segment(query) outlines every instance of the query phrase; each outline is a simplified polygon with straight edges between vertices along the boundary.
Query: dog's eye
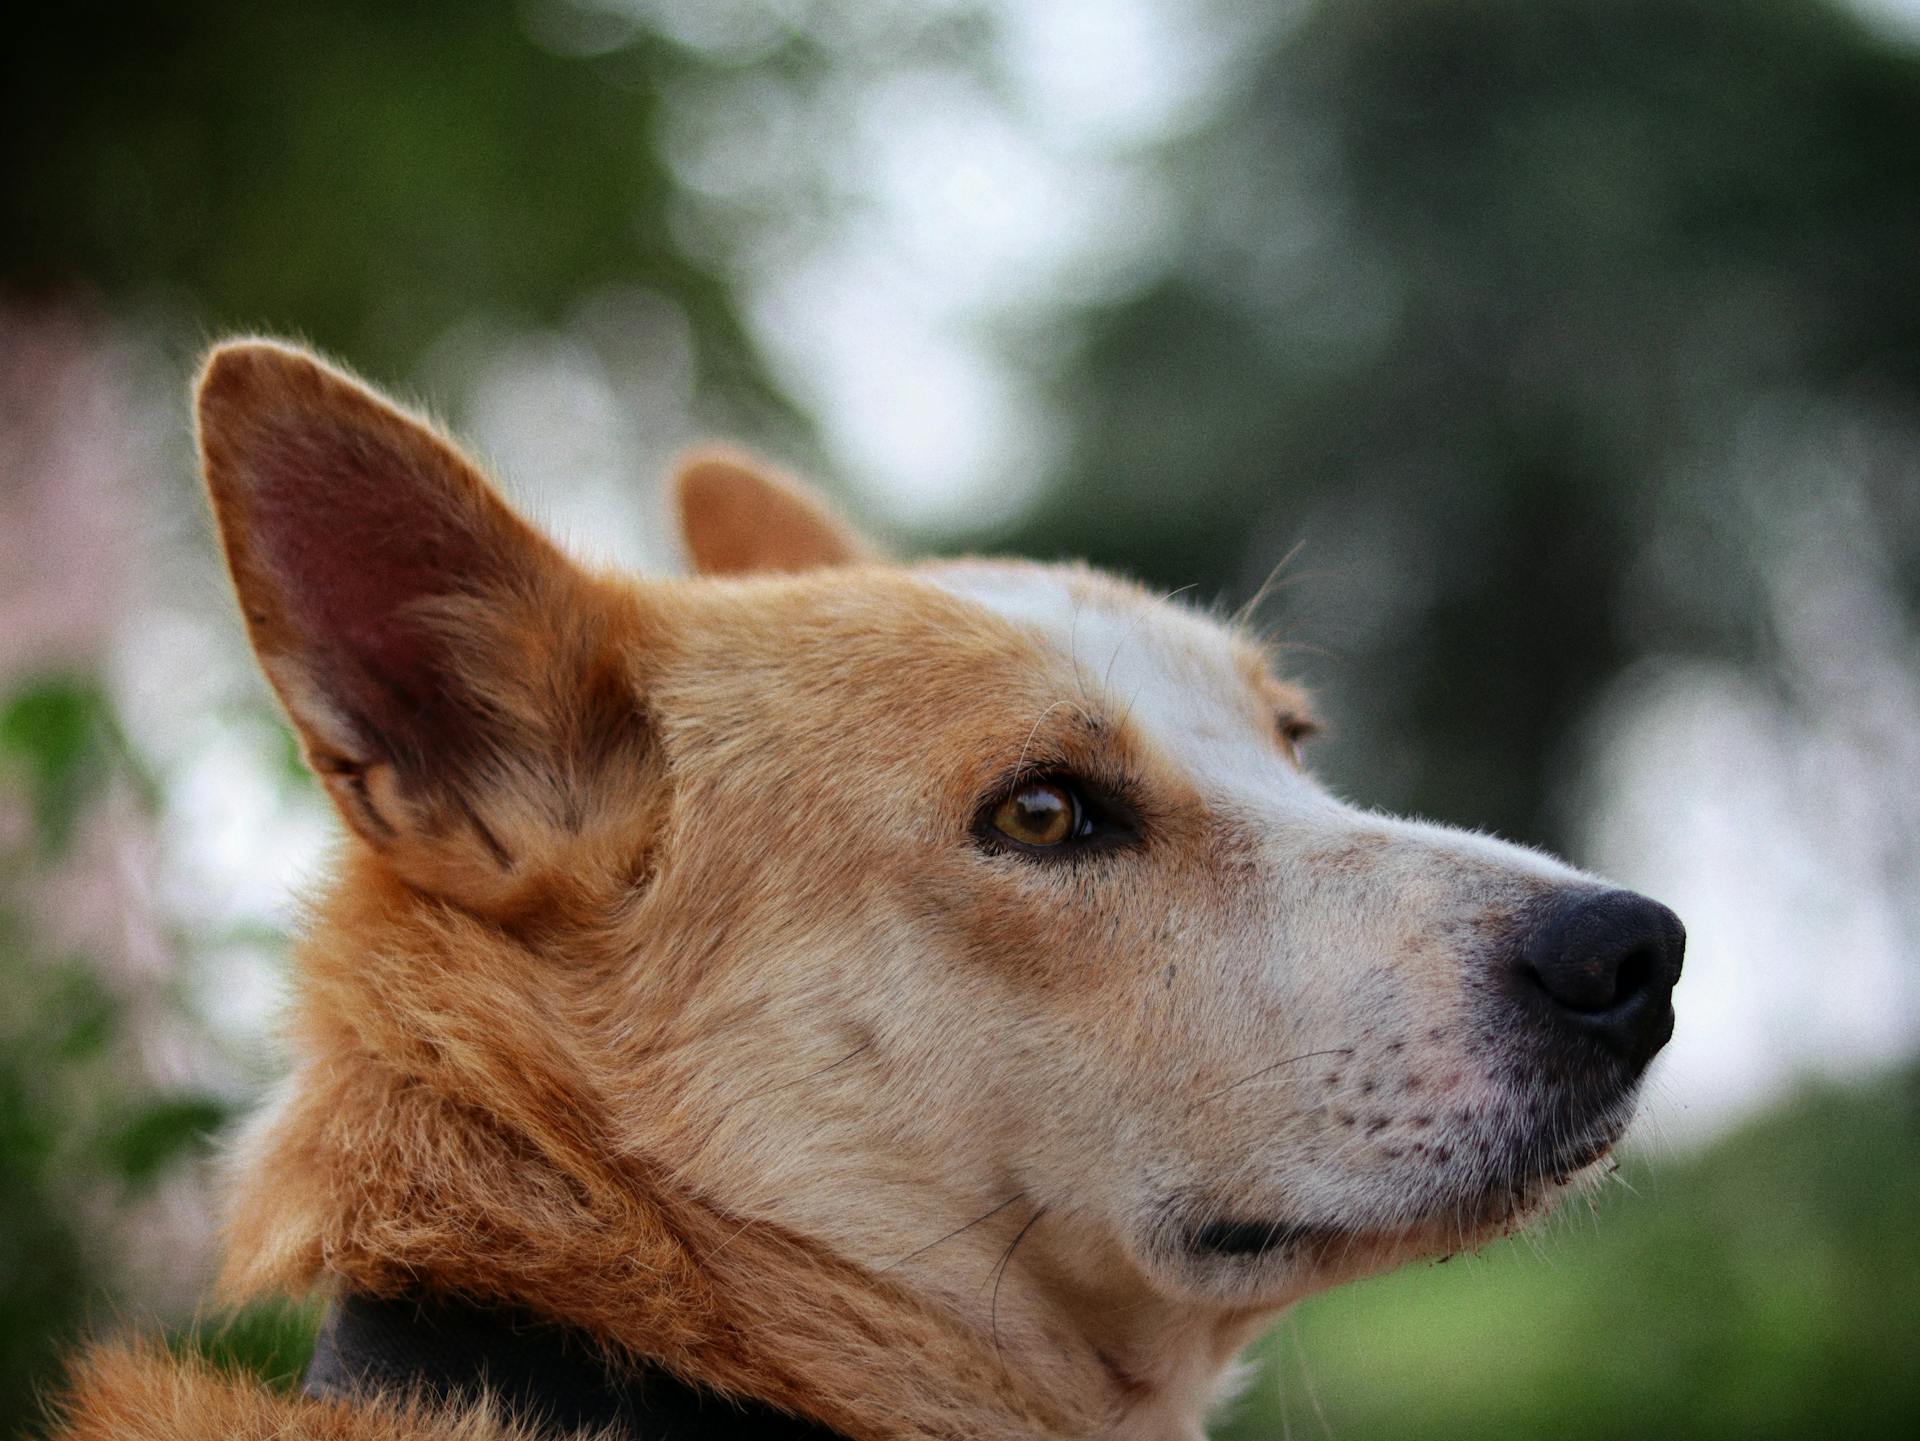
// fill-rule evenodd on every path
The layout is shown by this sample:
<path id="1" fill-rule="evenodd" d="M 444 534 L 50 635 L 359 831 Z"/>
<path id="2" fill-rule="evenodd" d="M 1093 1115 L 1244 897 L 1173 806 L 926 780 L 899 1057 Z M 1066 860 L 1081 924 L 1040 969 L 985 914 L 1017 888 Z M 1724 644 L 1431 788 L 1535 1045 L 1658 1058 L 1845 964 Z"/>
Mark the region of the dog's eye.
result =
<path id="1" fill-rule="evenodd" d="M 1086 825 L 1084 812 L 1076 793 L 1057 781 L 1032 781 L 1023 784 L 994 808 L 990 817 L 992 828 L 1002 835 L 1023 845 L 1038 848 L 1057 847 L 1084 834 Z"/>
<path id="2" fill-rule="evenodd" d="M 1321 728 L 1318 723 L 1306 717 L 1290 712 L 1282 712 L 1276 719 L 1276 730 L 1280 743 L 1288 758 L 1295 765 L 1300 764 L 1300 750 L 1307 740 L 1320 732 Z"/>
<path id="3" fill-rule="evenodd" d="M 1142 838 L 1141 814 L 1129 797 L 1131 787 L 1120 777 L 1105 783 L 1056 771 L 1026 777 L 987 797 L 976 815 L 971 832 L 978 846 L 990 853 L 1017 855 L 1032 860 L 1061 861 L 1132 845 Z"/>

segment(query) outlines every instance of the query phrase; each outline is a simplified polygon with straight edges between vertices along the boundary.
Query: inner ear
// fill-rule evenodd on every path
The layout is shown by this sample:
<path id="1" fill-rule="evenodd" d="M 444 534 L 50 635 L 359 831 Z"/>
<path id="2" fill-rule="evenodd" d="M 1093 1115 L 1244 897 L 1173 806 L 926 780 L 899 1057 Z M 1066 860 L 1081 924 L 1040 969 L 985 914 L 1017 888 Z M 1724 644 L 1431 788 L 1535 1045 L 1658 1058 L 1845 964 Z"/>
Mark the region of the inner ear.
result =
<path id="1" fill-rule="evenodd" d="M 389 763 L 412 772 L 476 743 L 476 699 L 456 678 L 455 612 L 463 601 L 518 596 L 566 583 L 574 568 L 552 543 L 513 513 L 474 466 L 431 427 L 304 352 L 265 341 L 223 345 L 210 358 L 198 391 L 199 432 L 208 488 L 251 640 L 321 768 Z"/>
<path id="2" fill-rule="evenodd" d="M 682 539 L 696 571 L 717 576 L 756 573 L 788 573 L 874 561 L 879 553 L 848 524 L 813 489 L 733 449 L 715 448 L 696 452 L 682 461 L 674 479 Z"/>
<path id="3" fill-rule="evenodd" d="M 206 480 L 250 640 L 302 739 L 308 759 L 350 826 L 413 884 L 473 905 L 498 903 L 577 840 L 625 818 L 614 813 L 636 790 L 648 747 L 644 709 L 626 664 L 638 615 L 629 592 L 585 573 L 507 505 L 476 467 L 432 427 L 305 352 L 268 342 L 241 342 L 214 351 L 198 389 L 199 430 Z"/>

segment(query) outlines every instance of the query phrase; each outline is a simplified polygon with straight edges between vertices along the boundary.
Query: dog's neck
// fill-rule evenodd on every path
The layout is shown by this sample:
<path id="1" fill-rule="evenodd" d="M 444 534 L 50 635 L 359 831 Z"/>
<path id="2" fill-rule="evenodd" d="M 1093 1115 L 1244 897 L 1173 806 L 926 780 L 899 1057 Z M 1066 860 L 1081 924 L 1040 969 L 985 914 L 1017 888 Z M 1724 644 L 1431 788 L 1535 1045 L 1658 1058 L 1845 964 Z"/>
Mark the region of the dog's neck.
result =
<path id="1" fill-rule="evenodd" d="M 760 1399 L 862 1441 L 893 1437 L 1085 1435 L 1106 1430 L 1111 1402 L 1102 1378 L 1089 1373 L 1081 1386 L 1045 1388 L 1000 1358 L 968 1328 L 796 1236 L 731 1220 L 676 1193 L 643 1166 L 629 1167 L 626 1188 L 588 1187 L 543 1165 L 515 1139 L 481 1130 L 476 1117 L 401 1079 L 333 1072 L 295 1076 L 295 1094 L 274 1110 L 247 1155 L 230 1221 L 227 1287 L 235 1299 L 328 1286 L 378 1297 L 428 1291 L 523 1307 L 725 1394 Z M 450 1163 L 476 1182 L 458 1190 L 446 1183 Z"/>
<path id="2" fill-rule="evenodd" d="M 791 1115 L 720 1145 L 672 1156 L 674 1173 L 694 1180 L 704 1192 L 748 1198 L 754 1211 L 794 1234 L 804 1235 L 954 1319 L 998 1358 L 1015 1358 L 1027 1379 L 1075 1393 L 1089 1374 L 1098 1377 L 1105 1420 L 1095 1433 L 1119 1441 L 1196 1441 L 1238 1354 L 1273 1317 L 1273 1305 L 1232 1309 L 1167 1299 L 1118 1246 L 1088 1241 L 1074 1218 L 1057 1215 L 1020 1193 L 988 1190 L 956 1193 L 953 1177 L 912 1172 L 912 1163 L 864 1151 L 847 1136 L 840 1151 Z M 803 1173 L 779 1152 L 778 1137 L 809 1134 L 825 1154 L 811 1154 Z M 886 1197 L 885 1213 L 848 1204 L 849 1186 L 864 1195 Z"/>
<path id="3" fill-rule="evenodd" d="M 1251 1318 L 1204 1318 L 1098 1296 L 1079 1278 L 1004 1262 L 1013 1235 L 988 1226 L 952 1239 L 948 1265 L 888 1265 L 802 1207 L 775 1217 L 715 1206 L 673 1159 L 636 1152 L 601 1101 L 615 1087 L 564 1045 L 581 1023 L 548 972 L 501 957 L 480 996 L 464 969 L 430 963 L 434 954 L 481 943 L 469 926 L 448 913 L 415 908 L 395 927 L 393 898 L 364 874 L 336 891 L 302 953 L 294 1074 L 236 1151 L 225 1285 L 233 1299 L 326 1288 L 387 1297 L 425 1288 L 478 1301 L 523 1306 L 700 1385 L 809 1417 L 851 1438 L 1110 1436 L 1166 1441 L 1196 1437 L 1207 1389 L 1251 1329 Z"/>

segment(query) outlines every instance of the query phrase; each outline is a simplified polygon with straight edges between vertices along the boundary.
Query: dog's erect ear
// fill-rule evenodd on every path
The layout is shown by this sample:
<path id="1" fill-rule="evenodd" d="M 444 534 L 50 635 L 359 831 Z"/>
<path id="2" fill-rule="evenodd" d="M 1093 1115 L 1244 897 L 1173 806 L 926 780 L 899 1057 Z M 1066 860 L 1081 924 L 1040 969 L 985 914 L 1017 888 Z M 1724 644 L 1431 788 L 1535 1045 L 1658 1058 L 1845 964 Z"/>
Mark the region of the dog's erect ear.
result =
<path id="1" fill-rule="evenodd" d="M 413 885 L 485 911 L 513 908 L 587 831 L 604 829 L 607 794 L 633 793 L 637 775 L 618 788 L 599 785 L 608 766 L 645 767 L 650 739 L 629 662 L 617 639 L 636 627 L 633 596 L 586 574 L 506 505 L 476 468 L 432 428 L 306 353 L 270 342 L 224 344 L 211 354 L 198 386 L 198 433 L 209 493 L 252 644 L 303 740 L 306 756 L 352 829 Z"/>
<path id="2" fill-rule="evenodd" d="M 697 571 L 708 576 L 763 572 L 793 572 L 872 561 L 878 553 L 809 488 L 733 450 L 716 448 L 695 452 L 681 463 L 675 478 L 680 525 L 686 549 Z"/>

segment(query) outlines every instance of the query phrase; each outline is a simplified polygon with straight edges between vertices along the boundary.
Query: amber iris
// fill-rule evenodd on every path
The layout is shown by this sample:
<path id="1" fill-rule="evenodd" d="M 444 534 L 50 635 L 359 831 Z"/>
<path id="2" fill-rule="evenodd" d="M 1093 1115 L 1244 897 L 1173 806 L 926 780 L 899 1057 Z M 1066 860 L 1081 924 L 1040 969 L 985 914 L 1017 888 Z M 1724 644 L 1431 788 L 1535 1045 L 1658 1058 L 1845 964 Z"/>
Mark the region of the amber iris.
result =
<path id="1" fill-rule="evenodd" d="M 1052 782 L 1030 782 L 1020 787 L 998 805 L 991 816 L 994 828 L 1007 837 L 1028 846 L 1041 847 L 1059 846 L 1075 836 L 1078 825 L 1077 805 L 1073 794 L 1062 785 Z"/>

